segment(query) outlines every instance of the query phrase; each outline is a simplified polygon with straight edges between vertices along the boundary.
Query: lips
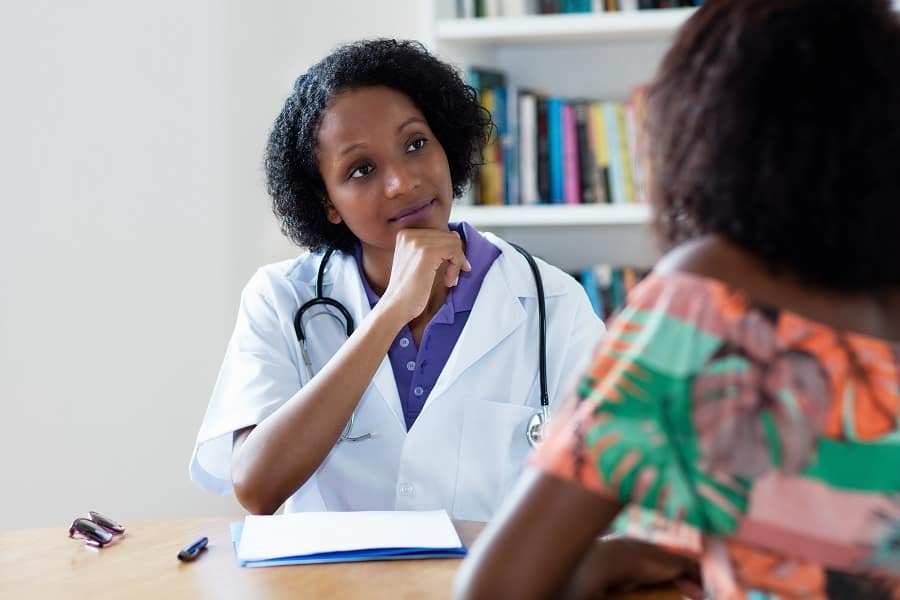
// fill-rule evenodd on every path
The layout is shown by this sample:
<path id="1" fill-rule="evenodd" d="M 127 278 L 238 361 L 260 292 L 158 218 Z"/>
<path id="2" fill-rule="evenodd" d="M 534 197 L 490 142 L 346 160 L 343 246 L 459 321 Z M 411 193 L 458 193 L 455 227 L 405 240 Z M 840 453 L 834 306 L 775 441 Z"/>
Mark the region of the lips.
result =
<path id="1" fill-rule="evenodd" d="M 423 212 L 431 206 L 436 199 L 432 198 L 418 203 L 417 203 L 400 211 L 387 220 L 390 222 L 397 222 L 414 216 L 418 213 Z"/>

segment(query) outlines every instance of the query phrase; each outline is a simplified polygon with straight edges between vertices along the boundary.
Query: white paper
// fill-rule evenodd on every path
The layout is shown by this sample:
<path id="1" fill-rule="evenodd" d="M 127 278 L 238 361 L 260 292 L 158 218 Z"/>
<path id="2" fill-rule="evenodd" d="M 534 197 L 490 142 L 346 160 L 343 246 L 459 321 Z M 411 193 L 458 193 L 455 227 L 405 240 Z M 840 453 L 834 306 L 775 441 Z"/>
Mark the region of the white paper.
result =
<path id="1" fill-rule="evenodd" d="M 246 517 L 238 550 L 238 560 L 249 561 L 298 556 L 328 552 L 389 548 L 455 549 L 463 546 L 446 510 L 431 511 L 370 511 L 348 512 L 302 512 L 269 516 L 250 515 Z"/>

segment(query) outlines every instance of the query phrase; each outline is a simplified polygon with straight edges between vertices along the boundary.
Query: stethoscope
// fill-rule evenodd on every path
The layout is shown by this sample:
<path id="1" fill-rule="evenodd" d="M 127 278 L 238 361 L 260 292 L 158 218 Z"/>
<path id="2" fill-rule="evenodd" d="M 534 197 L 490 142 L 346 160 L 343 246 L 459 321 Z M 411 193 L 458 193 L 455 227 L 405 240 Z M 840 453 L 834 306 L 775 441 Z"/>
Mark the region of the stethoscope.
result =
<path id="1" fill-rule="evenodd" d="M 509 244 L 514 248 L 526 259 L 534 278 L 538 297 L 539 321 L 539 360 L 540 410 L 530 417 L 525 433 L 527 441 L 532 447 L 536 447 L 542 440 L 545 427 L 550 418 L 549 397 L 547 387 L 546 344 L 546 304 L 542 278 L 538 267 L 532 256 L 523 248 L 514 244 Z M 338 301 L 324 296 L 323 289 L 324 270 L 334 251 L 334 248 L 328 248 L 323 256 L 318 269 L 316 284 L 316 296 L 299 307 L 294 319 L 294 329 L 300 345 L 302 358 L 311 379 L 314 375 L 302 322 L 303 316 L 311 309 L 317 306 L 329 306 L 334 308 L 340 313 L 341 318 L 326 310 L 323 312 L 339 321 L 343 318 L 342 324 L 349 339 L 354 330 L 354 320 L 348 309 Z M 357 442 L 376 437 L 376 431 L 357 436 L 352 435 L 355 413 L 354 409 L 337 442 Z"/>

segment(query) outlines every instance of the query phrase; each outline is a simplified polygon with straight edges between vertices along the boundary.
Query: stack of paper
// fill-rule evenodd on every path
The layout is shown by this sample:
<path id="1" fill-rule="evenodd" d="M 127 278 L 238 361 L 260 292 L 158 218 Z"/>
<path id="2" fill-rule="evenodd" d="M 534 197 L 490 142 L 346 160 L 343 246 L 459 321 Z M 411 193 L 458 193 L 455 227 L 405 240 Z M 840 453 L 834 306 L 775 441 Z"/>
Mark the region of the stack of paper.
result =
<path id="1" fill-rule="evenodd" d="M 312 563 L 465 556 L 466 550 L 445 510 L 431 511 L 304 512 L 270 516 L 247 516 L 243 522 L 232 523 L 232 538 L 237 561 L 242 566 L 267 566 Z"/>

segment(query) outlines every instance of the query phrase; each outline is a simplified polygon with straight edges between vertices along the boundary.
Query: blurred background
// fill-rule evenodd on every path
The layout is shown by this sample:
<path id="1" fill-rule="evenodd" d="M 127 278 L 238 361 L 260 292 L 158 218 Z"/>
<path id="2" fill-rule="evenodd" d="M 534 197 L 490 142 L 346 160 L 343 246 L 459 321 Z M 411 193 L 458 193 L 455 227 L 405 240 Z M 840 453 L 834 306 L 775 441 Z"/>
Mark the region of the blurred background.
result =
<path id="1" fill-rule="evenodd" d="M 233 325 L 241 288 L 259 265 L 299 253 L 279 233 L 263 187 L 262 151 L 269 128 L 296 76 L 342 41 L 375 36 L 417 37 L 425 4 L 416 0 L 300 2 L 285 0 L 157 0 L 153 2 L 4 0 L 0 2 L 0 325 L 0 463 L 2 470 L 0 529 L 67 525 L 75 517 L 94 509 L 123 521 L 174 516 L 241 514 L 235 500 L 203 493 L 190 482 L 186 465 Z"/>

